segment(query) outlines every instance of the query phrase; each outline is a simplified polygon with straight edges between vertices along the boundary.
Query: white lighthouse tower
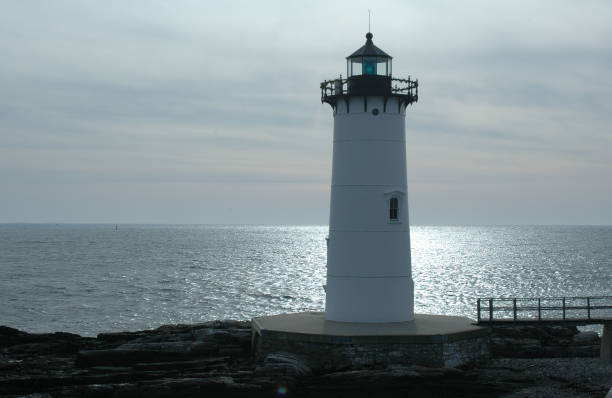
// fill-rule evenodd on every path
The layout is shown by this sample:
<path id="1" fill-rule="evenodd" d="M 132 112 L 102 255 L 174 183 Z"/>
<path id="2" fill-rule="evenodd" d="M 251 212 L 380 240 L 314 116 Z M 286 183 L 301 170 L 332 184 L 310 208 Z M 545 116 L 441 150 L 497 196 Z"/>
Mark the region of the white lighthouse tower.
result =
<path id="1" fill-rule="evenodd" d="M 418 100 L 418 80 L 392 78 L 391 57 L 372 43 L 372 33 L 366 33 L 366 44 L 347 57 L 347 77 L 321 82 L 321 100 L 332 106 L 334 119 L 332 176 L 325 312 L 311 311 L 255 317 L 252 321 L 252 344 L 258 358 L 262 360 L 269 354 L 284 351 L 303 357 L 315 368 L 334 369 L 376 364 L 391 364 L 456 367 L 489 357 L 489 329 L 473 325 L 474 321 L 466 317 L 414 313 L 414 288 L 411 270 L 407 193 L 405 127 L 406 108 Z"/>
<path id="2" fill-rule="evenodd" d="M 392 57 L 373 44 L 372 33 L 366 33 L 366 44 L 347 57 L 347 77 L 321 82 L 322 101 L 331 105 L 334 117 L 333 154 L 327 272 L 325 319 L 333 321 L 354 322 L 401 322 L 414 320 L 414 285 L 412 281 L 407 191 L 405 132 L 405 117 L 407 107 L 418 100 L 418 80 L 392 78 Z"/>

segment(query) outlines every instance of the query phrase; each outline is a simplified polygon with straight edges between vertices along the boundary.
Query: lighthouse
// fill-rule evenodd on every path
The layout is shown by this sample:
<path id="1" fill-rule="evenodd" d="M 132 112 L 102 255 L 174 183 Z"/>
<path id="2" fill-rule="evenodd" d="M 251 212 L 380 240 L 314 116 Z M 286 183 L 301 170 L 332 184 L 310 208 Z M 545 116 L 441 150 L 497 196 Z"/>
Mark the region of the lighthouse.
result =
<path id="1" fill-rule="evenodd" d="M 321 100 L 331 106 L 334 120 L 333 151 L 325 310 L 261 316 L 252 319 L 252 346 L 259 361 L 279 352 L 289 352 L 306 359 L 312 368 L 331 369 L 388 364 L 456 367 L 490 357 L 488 328 L 473 325 L 474 321 L 466 317 L 414 313 L 414 287 L 411 270 L 406 161 L 405 120 L 407 108 L 418 100 L 418 81 L 410 78 L 393 78 L 392 73 L 392 57 L 373 44 L 373 35 L 367 32 L 365 45 L 347 57 L 346 76 L 321 82 Z"/>
<path id="2" fill-rule="evenodd" d="M 367 32 L 365 44 L 346 58 L 346 77 L 324 81 L 321 85 L 321 100 L 331 106 L 334 120 L 333 135 L 333 152 L 327 268 L 325 319 L 331 321 L 379 323 L 412 321 L 414 317 L 414 284 L 412 279 L 408 209 L 405 130 L 405 117 L 408 106 L 418 101 L 418 81 L 410 78 L 393 78 L 392 73 L 392 57 L 373 44 L 373 33 Z"/>

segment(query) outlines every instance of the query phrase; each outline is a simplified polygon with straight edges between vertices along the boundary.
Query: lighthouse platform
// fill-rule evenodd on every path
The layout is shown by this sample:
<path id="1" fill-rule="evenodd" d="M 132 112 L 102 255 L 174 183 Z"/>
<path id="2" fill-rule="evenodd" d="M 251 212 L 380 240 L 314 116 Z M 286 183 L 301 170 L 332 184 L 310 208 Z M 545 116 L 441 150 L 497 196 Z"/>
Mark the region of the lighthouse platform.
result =
<path id="1" fill-rule="evenodd" d="M 329 370 L 393 364 L 404 365 L 418 365 L 434 367 L 456 367 L 489 358 L 488 328 L 473 325 L 474 321 L 466 317 L 422 314 L 416 314 L 414 321 L 390 323 L 362 323 L 330 321 L 325 319 L 325 312 L 303 312 L 299 313 L 257 317 L 252 319 L 252 346 L 258 359 L 264 359 L 266 355 L 276 352 L 289 352 L 303 358 L 312 368 Z"/>

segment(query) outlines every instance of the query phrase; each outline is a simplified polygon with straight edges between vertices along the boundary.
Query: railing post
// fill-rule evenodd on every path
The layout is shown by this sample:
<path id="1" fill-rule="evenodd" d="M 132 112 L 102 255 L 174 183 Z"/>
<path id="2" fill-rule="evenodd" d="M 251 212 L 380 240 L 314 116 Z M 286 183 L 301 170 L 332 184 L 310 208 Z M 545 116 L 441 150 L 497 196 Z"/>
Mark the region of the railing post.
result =
<path id="1" fill-rule="evenodd" d="M 480 299 L 477 299 L 477 319 L 479 323 L 481 320 L 481 306 Z"/>
<path id="2" fill-rule="evenodd" d="M 590 302 L 590 297 L 587 297 L 587 317 L 590 321 L 591 317 L 591 313 Z"/>
<path id="3" fill-rule="evenodd" d="M 563 310 L 562 319 L 565 320 L 566 318 L 566 299 L 564 296 L 562 299 L 562 312 Z"/>
<path id="4" fill-rule="evenodd" d="M 515 322 L 517 319 L 517 300 L 515 297 L 513 300 L 513 318 Z"/>
<path id="5" fill-rule="evenodd" d="M 538 298 L 538 320 L 541 320 L 541 298 Z"/>
<path id="6" fill-rule="evenodd" d="M 489 300 L 489 321 L 492 322 L 493 320 L 493 300 L 491 297 Z"/>

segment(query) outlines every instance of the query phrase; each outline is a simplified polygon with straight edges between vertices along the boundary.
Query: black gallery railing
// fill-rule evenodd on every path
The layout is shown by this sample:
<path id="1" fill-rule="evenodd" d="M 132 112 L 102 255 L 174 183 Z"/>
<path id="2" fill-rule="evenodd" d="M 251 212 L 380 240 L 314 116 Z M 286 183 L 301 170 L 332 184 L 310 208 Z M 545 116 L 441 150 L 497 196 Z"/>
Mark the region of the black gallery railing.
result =
<path id="1" fill-rule="evenodd" d="M 418 97 L 418 79 L 414 80 L 413 81 L 410 76 L 406 79 L 396 78 L 390 78 L 391 86 L 391 94 L 399 96 L 407 96 L 415 99 L 411 102 L 415 102 Z M 348 94 L 348 79 L 344 79 L 340 78 L 331 80 L 327 80 L 321 83 L 320 87 L 321 89 L 321 95 L 322 101 L 329 97 L 334 97 Z"/>

